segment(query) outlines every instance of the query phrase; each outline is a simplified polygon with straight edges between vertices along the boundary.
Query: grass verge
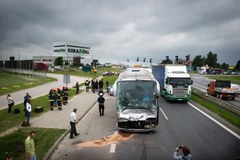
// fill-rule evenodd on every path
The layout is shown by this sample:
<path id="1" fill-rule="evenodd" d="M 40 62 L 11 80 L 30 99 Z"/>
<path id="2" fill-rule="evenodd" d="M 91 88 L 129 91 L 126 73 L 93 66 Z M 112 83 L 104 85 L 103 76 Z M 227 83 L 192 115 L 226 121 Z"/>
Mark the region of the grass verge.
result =
<path id="1" fill-rule="evenodd" d="M 56 81 L 56 79 L 50 77 L 36 76 L 31 76 L 19 74 L 13 73 L 6 73 L 2 72 L 4 73 L 0 73 L 0 95 L 4 95 L 4 94 L 18 91 L 23 89 L 30 88 L 40 85 L 44 84 L 45 83 Z"/>
<path id="2" fill-rule="evenodd" d="M 209 110 L 215 113 L 224 119 L 236 126 L 240 128 L 240 117 L 228 111 L 218 107 L 218 106 L 215 105 L 210 102 L 206 101 L 204 101 L 199 97 L 195 95 L 192 94 L 192 100 L 196 102 Z"/>
<path id="3" fill-rule="evenodd" d="M 36 131 L 37 134 L 35 140 L 35 148 L 37 159 L 41 159 L 45 156 L 48 151 L 54 144 L 58 139 L 66 130 L 67 129 L 59 129 L 39 128 L 33 128 L 29 127 L 31 128 L 22 128 L 15 132 L 3 137 L 0 137 L 0 145 L 1 143 L 0 152 L 0 159 L 5 159 L 6 156 L 10 156 L 14 159 L 22 160 L 26 159 L 25 156 L 25 149 L 24 142 L 27 137 L 28 136 L 30 131 L 32 130 Z"/>

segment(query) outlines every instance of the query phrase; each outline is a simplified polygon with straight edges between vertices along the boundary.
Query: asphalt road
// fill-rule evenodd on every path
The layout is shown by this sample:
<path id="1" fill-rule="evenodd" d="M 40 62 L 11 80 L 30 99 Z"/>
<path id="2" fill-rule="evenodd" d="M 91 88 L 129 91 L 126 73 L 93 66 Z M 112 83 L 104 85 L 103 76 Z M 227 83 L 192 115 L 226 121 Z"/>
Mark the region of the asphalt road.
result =
<path id="1" fill-rule="evenodd" d="M 198 89 L 204 92 L 208 91 L 207 90 L 207 86 L 210 82 L 211 80 L 207 78 L 204 77 L 204 76 L 197 74 L 192 74 L 191 77 L 193 81 L 193 87 Z M 235 98 L 235 100 L 228 99 L 224 99 L 222 100 L 233 105 L 240 107 L 240 97 L 239 95 Z"/>
<path id="2" fill-rule="evenodd" d="M 80 133 L 80 137 L 71 141 L 67 140 L 63 140 L 60 144 L 52 159 L 59 159 L 57 160 L 67 159 L 71 160 L 76 159 L 81 159 L 88 160 L 92 159 L 97 160 L 127 160 L 131 159 L 138 160 L 163 160 L 172 159 L 174 150 L 177 146 L 183 144 L 189 146 L 194 160 L 204 160 L 208 159 L 215 160 L 234 160 L 240 157 L 240 142 L 239 127 L 238 130 L 238 134 L 230 133 L 232 131 L 222 128 L 226 125 L 218 124 L 196 109 L 189 103 L 172 103 L 166 102 L 161 96 L 159 99 L 161 111 L 160 114 L 159 125 L 156 131 L 152 133 L 134 133 L 130 134 L 118 132 L 115 126 L 116 120 L 115 97 L 107 96 L 106 94 L 106 109 L 105 116 L 100 117 L 98 114 L 98 108 L 96 104 L 90 111 L 80 122 L 77 126 L 77 128 Z M 120 138 L 113 135 L 122 135 Z M 115 137 L 116 142 L 110 138 Z"/>
<path id="3" fill-rule="evenodd" d="M 85 81 L 87 78 L 86 77 L 70 76 L 70 83 L 68 84 L 63 83 L 63 75 L 57 74 L 47 74 L 48 77 L 52 77 L 57 79 L 59 81 L 44 84 L 40 86 L 38 86 L 31 88 L 23 90 L 16 92 L 11 93 L 11 95 L 14 100 L 15 104 L 23 103 L 23 99 L 27 92 L 34 98 L 42 96 L 48 94 L 50 89 L 53 88 L 62 88 L 62 86 L 66 86 L 71 87 L 75 86 L 75 85 L 78 80 L 79 84 L 85 82 Z M 4 96 L 0 96 L 0 110 L 7 108 L 7 99 L 6 95 L 2 95 Z"/>

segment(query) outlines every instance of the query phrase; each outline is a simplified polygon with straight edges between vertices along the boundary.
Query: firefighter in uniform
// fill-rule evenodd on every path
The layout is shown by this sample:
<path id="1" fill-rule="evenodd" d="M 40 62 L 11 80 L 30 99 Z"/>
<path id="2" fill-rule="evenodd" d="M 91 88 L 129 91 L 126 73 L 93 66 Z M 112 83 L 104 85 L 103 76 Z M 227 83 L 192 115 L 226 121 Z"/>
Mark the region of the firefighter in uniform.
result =
<path id="1" fill-rule="evenodd" d="M 57 100 L 58 110 L 62 110 L 62 92 L 60 88 L 57 88 Z"/>

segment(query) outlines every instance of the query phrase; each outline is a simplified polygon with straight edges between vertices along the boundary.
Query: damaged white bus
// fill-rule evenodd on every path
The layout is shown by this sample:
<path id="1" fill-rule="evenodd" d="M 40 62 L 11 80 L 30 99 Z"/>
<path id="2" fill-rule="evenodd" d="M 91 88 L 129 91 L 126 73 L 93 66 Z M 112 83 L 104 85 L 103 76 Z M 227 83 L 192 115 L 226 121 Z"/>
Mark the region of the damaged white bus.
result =
<path id="1" fill-rule="evenodd" d="M 118 119 L 116 126 L 119 130 L 134 132 L 145 132 L 152 131 L 156 129 L 158 124 L 159 114 L 158 99 L 160 91 L 160 87 L 159 84 L 150 71 L 144 68 L 130 68 L 120 74 L 113 87 L 114 96 L 116 96 L 116 104 Z"/>

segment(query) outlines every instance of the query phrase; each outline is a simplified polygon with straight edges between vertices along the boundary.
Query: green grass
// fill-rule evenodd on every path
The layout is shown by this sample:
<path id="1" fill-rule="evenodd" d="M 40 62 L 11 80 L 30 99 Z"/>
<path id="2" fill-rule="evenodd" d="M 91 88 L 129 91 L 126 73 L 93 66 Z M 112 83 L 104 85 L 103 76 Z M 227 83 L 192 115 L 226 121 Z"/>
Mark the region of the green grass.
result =
<path id="1" fill-rule="evenodd" d="M 119 76 L 115 75 L 113 76 L 104 76 L 103 79 L 105 88 L 106 86 L 106 81 L 110 82 L 109 83 L 109 85 L 113 85 L 116 80 L 118 77 Z"/>
<path id="2" fill-rule="evenodd" d="M 231 80 L 231 84 L 232 83 L 240 85 L 240 76 L 236 76 L 222 75 L 219 75 L 215 76 L 205 76 L 211 79 L 224 80 Z"/>
<path id="3" fill-rule="evenodd" d="M 202 98 L 199 97 L 192 94 L 192 100 L 196 102 L 209 110 L 215 113 L 221 117 L 228 121 L 234 125 L 238 127 L 240 127 L 240 117 L 226 110 L 222 109 L 215 105 L 210 102 L 206 101 L 203 101 Z"/>
<path id="4" fill-rule="evenodd" d="M 3 137 L 0 137 L 0 145 L 1 143 L 0 150 L 0 159 L 4 159 L 7 156 L 9 156 L 13 158 L 13 159 L 17 159 L 21 160 L 26 159 L 25 156 L 25 149 L 24 142 L 27 137 L 28 136 L 30 131 L 32 130 L 36 131 L 35 143 L 35 147 L 37 159 L 41 159 L 45 156 L 48 151 L 58 139 L 66 130 L 67 129 L 61 129 L 33 128 L 29 127 L 31 128 L 22 128 L 15 132 Z"/>
<path id="5" fill-rule="evenodd" d="M 31 76 L 19 74 L 11 73 L 7 73 L 1 72 L 0 75 L 0 95 L 3 95 L 9 93 L 18 91 L 23 89 L 30 88 L 43 84 L 49 82 L 56 81 L 56 79 L 47 77 L 37 76 Z"/>

